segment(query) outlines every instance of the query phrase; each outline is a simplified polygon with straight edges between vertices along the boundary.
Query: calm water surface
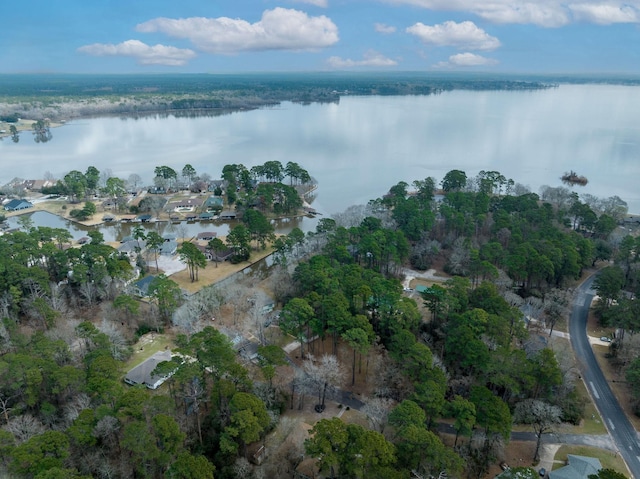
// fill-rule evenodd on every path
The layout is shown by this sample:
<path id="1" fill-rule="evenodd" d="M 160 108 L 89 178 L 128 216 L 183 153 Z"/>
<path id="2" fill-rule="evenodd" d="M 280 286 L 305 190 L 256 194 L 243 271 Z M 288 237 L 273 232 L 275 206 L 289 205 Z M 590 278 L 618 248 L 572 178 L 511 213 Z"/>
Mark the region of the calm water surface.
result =
<path id="1" fill-rule="evenodd" d="M 167 165 L 179 171 L 188 162 L 200 173 L 207 173 L 216 179 L 226 163 L 242 163 L 248 167 L 271 160 L 299 162 L 319 182 L 319 189 L 312 205 L 324 214 L 331 214 L 381 196 L 395 183 L 433 176 L 438 181 L 451 169 L 463 169 L 471 177 L 481 170 L 496 170 L 538 192 L 541 185 L 559 186 L 559 176 L 571 169 L 589 178 L 589 186 L 575 190 L 603 197 L 617 195 L 628 202 L 631 211 L 640 213 L 640 197 L 637 186 L 640 170 L 640 87 L 601 85 L 562 85 L 557 88 L 541 91 L 498 91 L 478 92 L 457 91 L 422 97 L 343 97 L 338 104 L 300 106 L 286 103 L 282 106 L 215 117 L 183 118 L 154 116 L 141 118 L 101 118 L 75 121 L 53 131 L 53 140 L 46 144 L 36 144 L 29 133 L 23 134 L 20 143 L 14 145 L 8 138 L 0 143 L 0 179 L 3 183 L 15 177 L 41 179 L 47 170 L 59 178 L 74 168 L 84 172 L 90 164 L 124 178 L 134 172 L 150 183 L 155 166 Z"/>

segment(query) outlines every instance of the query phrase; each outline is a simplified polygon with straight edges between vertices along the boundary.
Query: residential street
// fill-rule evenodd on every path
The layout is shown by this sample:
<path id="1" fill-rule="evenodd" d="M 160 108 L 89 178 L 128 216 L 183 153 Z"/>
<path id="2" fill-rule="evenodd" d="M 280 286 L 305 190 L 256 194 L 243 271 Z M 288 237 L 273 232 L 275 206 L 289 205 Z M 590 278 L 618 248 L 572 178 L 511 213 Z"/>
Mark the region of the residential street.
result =
<path id="1" fill-rule="evenodd" d="M 627 464 L 633 477 L 640 477 L 640 447 L 638 443 L 638 436 L 612 392 L 597 362 L 587 337 L 586 326 L 589 308 L 595 292 L 591 288 L 596 275 L 592 275 L 577 288 L 569 326 L 570 339 L 583 378 L 587 387 L 618 450 Z"/>

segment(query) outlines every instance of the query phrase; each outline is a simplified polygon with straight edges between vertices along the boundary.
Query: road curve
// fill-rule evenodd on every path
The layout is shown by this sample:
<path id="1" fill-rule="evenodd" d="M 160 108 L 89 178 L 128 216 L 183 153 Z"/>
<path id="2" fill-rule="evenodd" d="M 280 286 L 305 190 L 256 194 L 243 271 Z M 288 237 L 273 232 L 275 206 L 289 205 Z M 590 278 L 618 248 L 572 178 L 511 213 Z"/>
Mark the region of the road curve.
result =
<path id="1" fill-rule="evenodd" d="M 577 288 L 575 296 L 569 325 L 570 339 L 585 384 L 619 452 L 625 461 L 633 477 L 640 478 L 640 446 L 638 442 L 638 435 L 626 416 L 608 384 L 597 362 L 587 336 L 586 328 L 589 309 L 595 292 L 591 288 L 596 275 L 590 277 Z"/>

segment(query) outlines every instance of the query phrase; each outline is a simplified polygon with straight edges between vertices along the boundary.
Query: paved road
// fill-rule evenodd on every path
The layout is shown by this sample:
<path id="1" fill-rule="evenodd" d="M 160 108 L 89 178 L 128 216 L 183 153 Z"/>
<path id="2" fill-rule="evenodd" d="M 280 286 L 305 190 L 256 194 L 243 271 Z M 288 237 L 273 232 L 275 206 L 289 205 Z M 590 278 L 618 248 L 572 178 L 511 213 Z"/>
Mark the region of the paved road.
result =
<path id="1" fill-rule="evenodd" d="M 582 376 L 618 450 L 627 464 L 633 477 L 640 478 L 640 446 L 638 442 L 638 434 L 632 426 L 611 390 L 597 362 L 587 337 L 586 326 L 589 308 L 595 292 L 591 288 L 595 276 L 592 276 L 577 288 L 569 325 L 570 338 Z"/>

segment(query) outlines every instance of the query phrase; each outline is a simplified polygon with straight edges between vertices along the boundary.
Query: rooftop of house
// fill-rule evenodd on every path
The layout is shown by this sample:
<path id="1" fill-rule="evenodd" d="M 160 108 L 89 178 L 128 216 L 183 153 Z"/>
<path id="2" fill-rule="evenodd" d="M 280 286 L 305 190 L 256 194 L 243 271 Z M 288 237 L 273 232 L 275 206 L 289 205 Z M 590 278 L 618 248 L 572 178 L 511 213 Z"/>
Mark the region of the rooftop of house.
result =
<path id="1" fill-rule="evenodd" d="M 170 350 L 164 350 L 156 353 L 146 360 L 129 371 L 125 377 L 125 383 L 132 385 L 144 385 L 151 389 L 155 389 L 161 385 L 169 376 L 154 375 L 153 372 L 160 363 L 166 361 L 171 361 L 172 355 Z"/>
<path id="2" fill-rule="evenodd" d="M 591 475 L 599 474 L 597 473 L 602 467 L 600 461 L 596 458 L 568 454 L 567 459 L 567 465 L 563 467 L 550 472 L 549 475 L 549 479 L 587 479 Z"/>

